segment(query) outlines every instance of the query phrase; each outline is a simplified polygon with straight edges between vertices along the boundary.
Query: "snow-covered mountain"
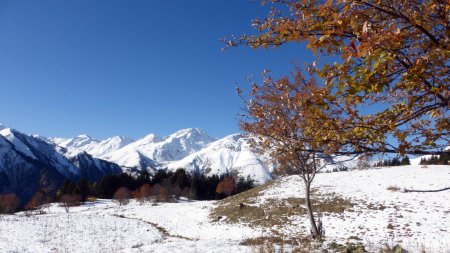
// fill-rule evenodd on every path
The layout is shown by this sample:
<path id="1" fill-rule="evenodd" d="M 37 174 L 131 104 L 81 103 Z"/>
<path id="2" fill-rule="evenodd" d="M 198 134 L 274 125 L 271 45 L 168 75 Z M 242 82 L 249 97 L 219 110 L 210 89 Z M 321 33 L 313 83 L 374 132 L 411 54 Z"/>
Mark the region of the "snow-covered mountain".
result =
<path id="1" fill-rule="evenodd" d="M 79 154 L 85 152 L 97 158 L 101 158 L 107 155 L 112 152 L 117 150 L 135 141 L 129 137 L 121 136 L 116 136 L 100 141 L 93 138 L 85 134 L 77 136 L 73 138 L 64 138 L 52 137 L 48 138 L 37 135 L 32 136 L 42 139 L 59 147 L 63 149 L 63 153 L 68 157 L 73 157 Z"/>
<path id="2" fill-rule="evenodd" d="M 84 134 L 71 138 L 48 138 L 38 135 L 27 135 L 0 124 L 0 193 L 8 191 L 16 191 L 25 196 L 34 190 L 44 187 L 51 190 L 56 188 L 63 180 L 83 177 L 89 180 L 97 180 L 107 174 L 125 172 L 131 173 L 146 170 L 152 172 L 158 169 L 176 170 L 182 167 L 188 171 L 208 175 L 229 173 L 238 175 L 242 177 L 250 177 L 259 183 L 263 183 L 272 178 L 272 171 L 273 165 L 269 164 L 267 157 L 252 151 L 248 143 L 249 136 L 234 134 L 218 140 L 208 135 L 205 131 L 195 128 L 183 129 L 172 134 L 161 138 L 151 134 L 135 141 L 126 137 L 116 136 L 101 141 Z M 341 158 L 332 158 L 326 170 L 332 170 L 342 165 L 334 163 Z M 343 163 L 348 167 L 353 167 L 358 162 L 355 160 Z"/>
<path id="3" fill-rule="evenodd" d="M 158 168 L 169 162 L 179 160 L 206 147 L 210 143 L 216 139 L 208 135 L 205 131 L 195 128 L 191 128 L 187 129 L 183 129 L 163 138 L 159 138 L 153 134 L 148 135 L 122 148 L 103 156 L 107 160 L 119 164 L 119 165 L 127 168 L 142 169 L 150 169 L 150 170 Z"/>
<path id="4" fill-rule="evenodd" d="M 184 158 L 178 161 L 172 162 L 168 164 L 168 169 L 175 170 L 179 168 L 183 168 L 189 171 L 194 171 L 199 173 L 208 175 L 229 173 L 238 175 L 244 177 L 248 176 L 252 178 L 257 182 L 262 183 L 271 178 L 271 173 L 272 169 L 271 165 L 267 163 L 267 158 L 252 151 L 247 141 L 249 137 L 239 134 L 234 134 L 211 143 L 207 147 Z"/>
<path id="5" fill-rule="evenodd" d="M 85 152 L 71 157 L 67 155 L 65 148 L 57 146 L 42 139 L 42 137 L 26 135 L 14 129 L 3 127 L 0 131 L 0 194 L 8 192 L 15 192 L 23 199 L 29 198 L 36 190 L 41 189 L 52 191 L 56 190 L 62 182 L 68 179 L 75 180 L 81 177 L 91 180 L 97 180 L 106 174 L 117 173 L 121 173 L 121 168 L 117 165 L 110 162 L 95 158 Z"/>
<path id="6" fill-rule="evenodd" d="M 0 132 L 0 193 L 13 192 L 19 195 L 22 199 L 28 199 L 37 189 L 44 189 L 49 191 L 53 191 L 66 179 L 75 179 L 77 176 L 77 167 L 71 163 L 51 145 L 39 139 L 21 133 L 13 129 L 5 128 Z"/>
<path id="7" fill-rule="evenodd" d="M 65 148 L 69 150 L 76 149 L 87 149 L 95 147 L 99 142 L 99 141 L 85 134 L 81 134 L 83 135 L 79 135 L 74 138 L 64 140 L 58 144 L 60 146 Z M 57 141 L 61 140 L 61 138 L 57 138 L 56 142 Z"/>
<path id="8" fill-rule="evenodd" d="M 85 152 L 95 157 L 100 158 L 129 144 L 135 141 L 130 138 L 122 136 L 116 136 L 100 141 L 94 139 L 87 135 L 80 135 L 74 138 L 64 141 L 59 144 L 59 146 L 66 148 L 71 156 L 81 153 Z"/>

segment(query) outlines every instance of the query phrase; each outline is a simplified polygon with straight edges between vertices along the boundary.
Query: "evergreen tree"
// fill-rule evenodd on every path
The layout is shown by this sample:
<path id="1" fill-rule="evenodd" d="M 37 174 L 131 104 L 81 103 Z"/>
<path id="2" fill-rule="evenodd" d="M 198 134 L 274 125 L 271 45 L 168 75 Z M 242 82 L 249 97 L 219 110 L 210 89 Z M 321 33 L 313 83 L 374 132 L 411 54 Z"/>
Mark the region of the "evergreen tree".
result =
<path id="1" fill-rule="evenodd" d="M 408 156 L 404 156 L 406 157 L 403 157 L 400 164 L 403 165 L 410 165 L 410 160 Z"/>
<path id="2" fill-rule="evenodd" d="M 77 184 L 75 189 L 75 193 L 79 195 L 80 195 L 81 201 L 84 202 L 90 193 L 90 187 L 89 183 L 86 179 L 82 178 L 77 182 Z"/>

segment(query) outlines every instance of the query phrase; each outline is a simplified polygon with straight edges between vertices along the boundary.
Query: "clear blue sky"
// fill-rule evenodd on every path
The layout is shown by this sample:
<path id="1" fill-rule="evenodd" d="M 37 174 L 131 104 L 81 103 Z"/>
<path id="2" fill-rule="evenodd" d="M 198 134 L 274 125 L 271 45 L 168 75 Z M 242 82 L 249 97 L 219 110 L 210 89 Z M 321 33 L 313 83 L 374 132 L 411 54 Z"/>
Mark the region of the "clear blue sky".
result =
<path id="1" fill-rule="evenodd" d="M 99 138 L 122 135 L 138 138 L 150 133 L 165 135 L 182 128 L 197 127 L 209 132 L 212 136 L 221 137 L 239 131 L 236 118 L 242 104 L 235 92 L 236 84 L 244 88 L 250 86 L 246 79 L 249 75 L 259 76 L 264 68 L 270 69 L 279 75 L 289 74 L 295 63 L 301 65 L 306 61 L 311 61 L 311 54 L 299 45 L 290 45 L 274 50 L 254 50 L 244 47 L 221 51 L 223 45 L 218 39 L 251 31 L 251 19 L 264 16 L 267 10 L 262 7 L 259 1 L 239 0 L 214 0 L 130 1 L 122 0 L 38 1 L 0 0 L 0 122 L 28 133 L 37 133 L 47 136 L 71 137 L 83 133 Z"/>

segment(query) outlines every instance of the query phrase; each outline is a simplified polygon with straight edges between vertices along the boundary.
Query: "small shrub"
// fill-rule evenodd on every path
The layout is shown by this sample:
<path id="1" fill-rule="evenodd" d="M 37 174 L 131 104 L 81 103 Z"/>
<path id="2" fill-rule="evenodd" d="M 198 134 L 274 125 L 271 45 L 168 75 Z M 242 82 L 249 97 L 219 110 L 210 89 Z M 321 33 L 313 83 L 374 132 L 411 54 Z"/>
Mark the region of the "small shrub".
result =
<path id="1" fill-rule="evenodd" d="M 120 187 L 115 193 L 113 197 L 113 198 L 120 206 L 125 205 L 127 205 L 129 202 L 130 197 L 131 199 L 131 193 L 129 189 L 125 187 Z"/>
<path id="2" fill-rule="evenodd" d="M 217 185 L 216 192 L 220 194 L 225 194 L 228 198 L 235 190 L 236 186 L 236 182 L 232 176 L 225 176 L 221 182 Z"/>
<path id="3" fill-rule="evenodd" d="M 15 213 L 18 209 L 21 203 L 21 201 L 19 197 L 15 194 L 13 193 L 9 193 L 11 194 L 0 195 L 0 213 L 10 214 Z"/>
<path id="4" fill-rule="evenodd" d="M 152 195 L 152 187 L 148 184 L 144 184 L 137 190 L 132 193 L 133 197 L 142 204 L 143 203 L 149 201 Z"/>
<path id="5" fill-rule="evenodd" d="M 61 196 L 60 201 L 60 202 L 65 209 L 66 212 L 69 212 L 70 207 L 78 206 L 79 205 L 81 200 L 81 196 L 76 194 L 65 194 Z"/>
<path id="6" fill-rule="evenodd" d="M 165 187 L 161 187 L 158 193 L 156 200 L 159 202 L 168 202 L 171 198 L 169 197 L 171 197 L 169 192 L 167 188 Z"/>
<path id="7" fill-rule="evenodd" d="M 26 204 L 25 209 L 28 212 L 36 211 L 37 212 L 40 214 L 44 214 L 44 208 L 47 207 L 48 209 L 49 205 L 47 204 L 51 202 L 51 199 L 45 195 L 46 194 L 42 191 L 39 191 L 35 193 L 30 201 Z"/>

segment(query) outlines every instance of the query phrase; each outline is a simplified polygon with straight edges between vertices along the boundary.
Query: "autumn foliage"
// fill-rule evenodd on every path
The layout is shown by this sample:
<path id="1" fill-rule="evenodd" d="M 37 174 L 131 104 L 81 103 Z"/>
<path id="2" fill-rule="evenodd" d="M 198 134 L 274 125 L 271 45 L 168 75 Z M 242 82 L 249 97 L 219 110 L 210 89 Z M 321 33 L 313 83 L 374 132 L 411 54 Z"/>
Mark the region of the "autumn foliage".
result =
<path id="1" fill-rule="evenodd" d="M 51 200 L 50 198 L 46 196 L 44 192 L 40 191 L 37 191 L 33 196 L 30 201 L 26 204 L 25 209 L 28 210 L 35 210 L 39 208 L 41 206 L 50 202 Z"/>
<path id="2" fill-rule="evenodd" d="M 321 224 L 315 220 L 311 200 L 311 185 L 317 173 L 326 165 L 321 159 L 329 150 L 329 143 L 316 137 L 317 127 L 323 127 L 320 117 L 334 117 L 333 112 L 323 111 L 317 105 L 322 101 L 315 96 L 322 89 L 316 85 L 315 79 L 306 79 L 298 71 L 293 82 L 286 78 L 276 80 L 266 77 L 261 86 L 253 85 L 250 95 L 251 99 L 247 103 L 245 114 L 241 119 L 241 128 L 255 136 L 250 142 L 251 146 L 256 150 L 265 154 L 269 154 L 276 168 L 274 172 L 279 174 L 298 175 L 302 178 L 305 188 L 305 202 L 310 220 L 312 237 L 317 238 L 322 236 Z"/>
<path id="3" fill-rule="evenodd" d="M 129 189 L 125 187 L 121 187 L 115 192 L 113 198 L 118 204 L 122 206 L 122 205 L 126 205 L 128 204 L 130 199 L 131 199 L 132 195 Z"/>
<path id="4" fill-rule="evenodd" d="M 11 214 L 17 211 L 21 203 L 21 201 L 19 197 L 15 194 L 13 193 L 9 193 L 11 194 L 0 195 L 0 214 L 2 213 Z"/>
<path id="5" fill-rule="evenodd" d="M 149 201 L 152 195 L 152 189 L 151 185 L 147 184 L 144 184 L 135 191 L 132 194 L 135 199 L 141 203 L 143 203 Z"/>
<path id="6" fill-rule="evenodd" d="M 309 62 L 303 75 L 315 78 L 319 81 L 310 97 L 311 109 L 305 112 L 316 116 L 307 130 L 314 129 L 315 133 L 312 137 L 316 141 L 321 141 L 327 144 L 326 151 L 334 154 L 384 152 L 406 154 L 442 154 L 445 147 L 449 145 L 450 117 L 449 113 L 450 53 L 450 3 L 445 0 L 419 1 L 365 0 L 344 0 L 330 1 L 308 0 L 297 1 L 289 0 L 262 1 L 272 7 L 267 17 L 254 20 L 253 26 L 257 31 L 255 35 L 245 35 L 228 42 L 229 46 L 245 45 L 256 48 L 278 47 L 287 43 L 300 42 L 314 53 L 315 61 Z M 283 97 L 278 100 L 286 105 L 286 110 L 295 109 L 295 104 Z M 295 80 L 280 81 L 288 84 L 296 86 Z"/>
<path id="7" fill-rule="evenodd" d="M 324 166 L 322 157 L 335 154 L 355 155 L 363 154 L 367 157 L 375 153 L 424 154 L 434 154 L 445 153 L 444 148 L 449 145 L 450 125 L 449 109 L 450 57 L 450 3 L 445 0 L 419 1 L 367 0 L 274 0 L 270 1 L 262 0 L 263 4 L 271 5 L 267 17 L 254 19 L 253 26 L 257 32 L 251 36 L 246 34 L 227 42 L 229 47 L 244 45 L 254 48 L 278 47 L 288 43 L 297 43 L 312 51 L 315 58 L 313 62 L 306 63 L 304 68 L 296 68 L 292 77 L 273 79 L 269 71 L 263 71 L 263 80 L 260 84 L 253 82 L 250 94 L 244 95 L 237 89 L 246 104 L 241 120 L 241 128 L 257 138 L 251 143 L 255 149 L 270 155 L 279 173 L 300 175 L 305 184 L 305 199 L 311 225 L 312 236 L 316 238 L 323 236 L 320 222 L 315 220 L 311 203 L 311 184 L 317 172 Z"/>
<path id="8" fill-rule="evenodd" d="M 66 212 L 69 212 L 70 208 L 79 205 L 81 200 L 82 200 L 80 195 L 76 194 L 65 194 L 60 197 L 59 201 L 64 208 Z"/>
<path id="9" fill-rule="evenodd" d="M 220 194 L 224 194 L 228 197 L 235 191 L 236 187 L 236 183 L 235 179 L 231 176 L 225 176 L 219 184 L 217 185 L 216 192 Z"/>

